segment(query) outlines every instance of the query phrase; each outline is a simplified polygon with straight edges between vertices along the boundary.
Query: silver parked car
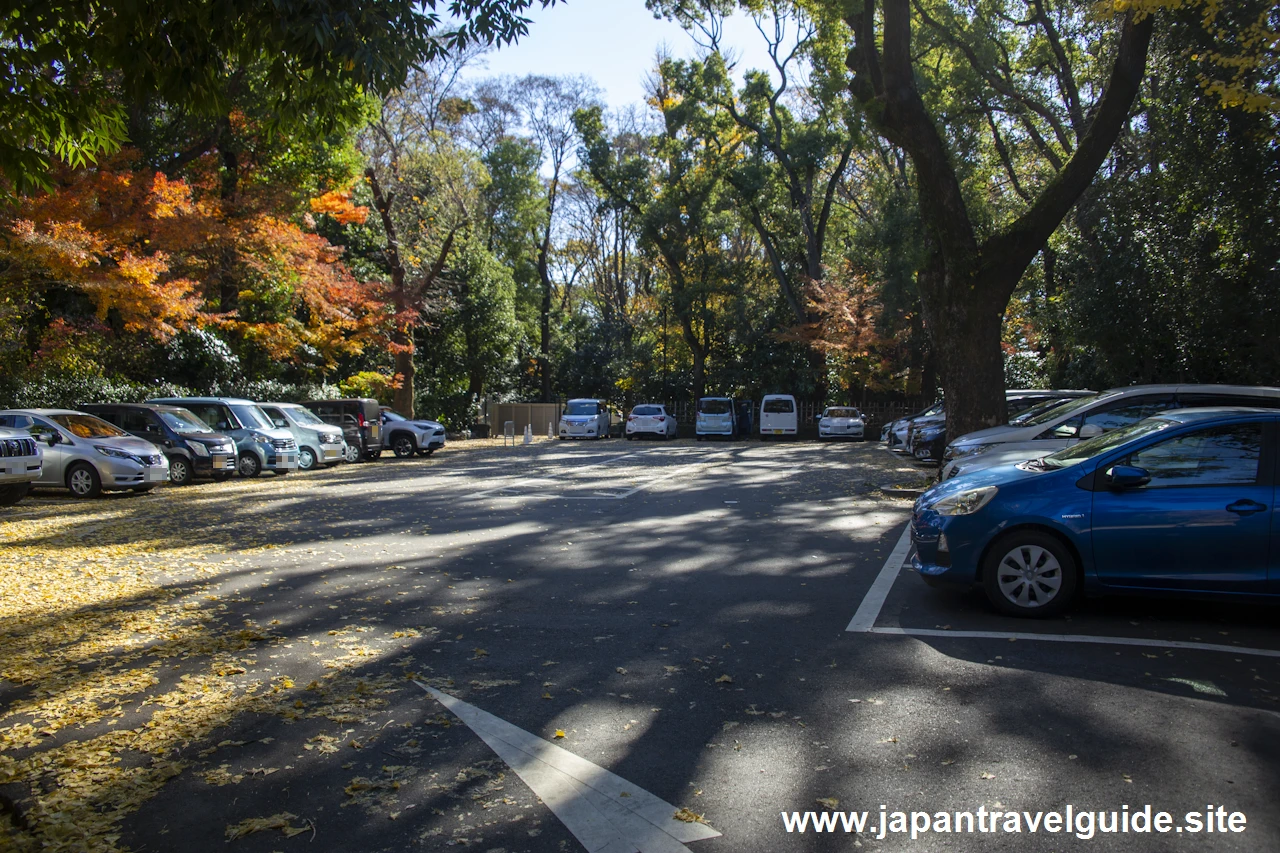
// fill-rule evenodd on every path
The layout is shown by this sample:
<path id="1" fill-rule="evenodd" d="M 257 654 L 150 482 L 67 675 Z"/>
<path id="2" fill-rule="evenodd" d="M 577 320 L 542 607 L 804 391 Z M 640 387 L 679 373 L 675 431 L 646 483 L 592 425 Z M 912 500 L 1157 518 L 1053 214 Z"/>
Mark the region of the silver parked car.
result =
<path id="1" fill-rule="evenodd" d="M 36 441 L 44 444 L 41 475 L 34 485 L 68 488 L 77 498 L 94 498 L 104 491 L 124 491 L 147 492 L 169 479 L 169 463 L 163 452 L 153 444 L 88 413 L 61 409 L 31 409 L 0 412 L 4 424 L 28 432 Z"/>
<path id="2" fill-rule="evenodd" d="M 1048 409 L 1035 417 L 970 433 L 960 437 L 946 447 L 942 479 L 1002 464 L 1010 464 L 1038 458 L 1120 427 L 1127 426 L 1169 409 L 1222 406 L 1280 408 L 1280 388 L 1257 386 L 1168 384 L 1164 385 L 1139 385 L 1111 389 L 1100 394 L 1078 398 Z"/>
<path id="3" fill-rule="evenodd" d="M 298 469 L 298 446 L 290 430 L 275 427 L 257 404 L 247 399 L 215 397 L 194 397 L 190 398 L 155 398 L 146 402 L 184 407 L 215 430 L 229 435 L 236 441 L 238 456 L 238 472 L 245 477 L 256 477 L 266 470 L 281 476 Z"/>
<path id="4" fill-rule="evenodd" d="M 260 403 L 259 406 L 275 427 L 290 430 L 298 446 L 298 468 L 304 471 L 310 471 L 321 465 L 330 466 L 343 461 L 345 442 L 341 428 L 325 423 L 309 409 L 298 403 Z"/>
<path id="5" fill-rule="evenodd" d="M 27 493 L 31 484 L 38 480 L 41 474 L 42 456 L 39 444 L 24 430 L 0 427 L 0 506 L 10 506 L 19 502 Z M 0 416 L 0 423 L 4 423 L 4 418 Z"/>
<path id="6" fill-rule="evenodd" d="M 379 412 L 382 426 L 383 446 L 391 448 L 397 457 L 402 458 L 410 457 L 416 452 L 422 456 L 430 456 L 436 450 L 445 447 L 446 433 L 444 426 L 439 422 L 422 419 L 412 421 L 386 407 L 382 407 Z"/>

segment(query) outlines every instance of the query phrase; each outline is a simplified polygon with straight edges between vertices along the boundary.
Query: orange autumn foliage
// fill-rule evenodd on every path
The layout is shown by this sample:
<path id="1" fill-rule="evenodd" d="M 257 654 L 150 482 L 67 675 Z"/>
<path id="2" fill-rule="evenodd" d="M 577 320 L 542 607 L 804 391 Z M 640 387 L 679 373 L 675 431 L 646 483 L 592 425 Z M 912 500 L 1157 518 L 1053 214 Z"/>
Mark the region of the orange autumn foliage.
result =
<path id="1" fill-rule="evenodd" d="M 814 322 L 793 327 L 779 334 L 780 339 L 803 343 L 823 353 L 834 374 L 835 385 L 842 390 L 888 390 L 894 387 L 893 368 L 902 361 L 903 337 L 886 335 L 879 330 L 877 321 L 882 310 L 873 285 L 866 276 L 849 267 L 826 270 L 827 278 L 808 282 L 803 291 L 813 313 L 818 319 Z"/>
<path id="2" fill-rule="evenodd" d="M 127 331 L 145 333 L 164 339 L 195 320 L 200 312 L 194 282 L 171 271 L 169 250 L 177 221 L 193 209 L 188 188 L 161 175 L 121 171 L 109 167 L 65 173 L 56 191 L 22 199 L 10 216 L 0 222 L 8 266 L 0 276 L 0 288 L 66 286 L 81 290 L 92 303 L 100 321 L 115 310 Z"/>
<path id="3" fill-rule="evenodd" d="M 331 216 L 342 225 L 355 224 L 362 224 L 367 220 L 369 213 L 369 207 L 357 205 L 352 202 L 352 187 L 347 187 L 329 191 L 316 198 L 310 200 L 310 207 L 312 212 L 326 214 Z"/>
<path id="4" fill-rule="evenodd" d="M 341 354 L 360 352 L 369 342 L 382 341 L 386 315 L 379 285 L 359 282 L 341 261 L 342 250 L 279 213 L 289 208 L 287 194 L 270 187 L 228 203 L 219 196 L 217 171 L 210 162 L 193 164 L 191 183 L 141 168 L 127 151 L 93 168 L 62 172 L 53 191 L 24 199 L 0 223 L 1 251 L 10 264 L 0 274 L 0 289 L 64 287 L 79 291 L 89 299 L 99 320 L 117 316 L 125 331 L 164 340 L 188 326 L 215 326 L 259 347 L 273 361 L 333 365 Z M 360 208 L 350 204 L 349 190 L 321 195 L 323 211 L 338 217 L 360 217 Z M 229 310 L 221 303 L 229 280 L 240 297 Z"/>

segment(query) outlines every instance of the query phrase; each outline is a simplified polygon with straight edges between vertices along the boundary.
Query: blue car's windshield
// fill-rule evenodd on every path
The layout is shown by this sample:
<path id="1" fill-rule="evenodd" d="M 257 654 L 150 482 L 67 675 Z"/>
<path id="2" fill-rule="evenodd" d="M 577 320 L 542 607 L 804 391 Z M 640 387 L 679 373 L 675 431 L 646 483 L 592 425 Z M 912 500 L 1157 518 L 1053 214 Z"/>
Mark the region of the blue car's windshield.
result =
<path id="1" fill-rule="evenodd" d="M 1044 457 L 1041 461 L 1046 468 L 1062 468 L 1071 466 L 1105 453 L 1129 441 L 1173 426 L 1174 422 L 1158 418 L 1150 418 L 1116 429 Z"/>

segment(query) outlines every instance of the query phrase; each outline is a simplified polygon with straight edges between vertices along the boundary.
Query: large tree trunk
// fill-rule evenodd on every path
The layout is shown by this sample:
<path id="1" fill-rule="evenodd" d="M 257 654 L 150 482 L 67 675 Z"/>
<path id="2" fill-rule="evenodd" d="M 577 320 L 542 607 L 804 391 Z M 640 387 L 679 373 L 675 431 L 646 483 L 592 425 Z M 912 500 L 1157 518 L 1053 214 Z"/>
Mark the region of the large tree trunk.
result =
<path id="1" fill-rule="evenodd" d="M 980 242 L 955 166 L 955 154 L 919 92 L 912 41 L 912 0 L 866 0 L 850 7 L 844 18 L 855 38 L 845 61 L 852 74 L 851 90 L 880 134 L 907 152 L 915 168 L 922 217 L 931 245 L 929 266 L 918 275 L 923 309 L 941 371 L 947 406 L 947 431 L 953 437 L 1002 422 L 1006 416 L 1000 336 L 1001 316 L 1021 276 L 1092 181 L 1125 124 L 1141 82 L 1154 20 L 1150 14 L 1140 19 L 1131 11 L 1125 15 L 1110 76 L 1070 157 L 1016 220 Z"/>
<path id="2" fill-rule="evenodd" d="M 416 372 L 412 334 L 399 331 L 392 337 L 398 347 L 406 347 L 406 349 L 397 349 L 394 355 L 395 372 L 401 377 L 401 384 L 394 392 L 393 409 L 409 419 L 415 419 L 415 376 Z"/>
<path id="3" fill-rule="evenodd" d="M 1001 347 L 1003 312 L 1008 296 L 984 297 L 965 287 L 958 287 L 950 280 L 951 272 L 945 268 L 940 258 L 935 256 L 926 269 L 920 272 L 918 282 L 922 295 L 923 311 L 936 363 L 939 367 L 945 396 L 948 434 L 956 438 L 962 433 L 953 431 L 952 423 L 966 433 L 1005 422 L 1003 351 Z M 927 402 L 930 389 L 922 389 Z"/>

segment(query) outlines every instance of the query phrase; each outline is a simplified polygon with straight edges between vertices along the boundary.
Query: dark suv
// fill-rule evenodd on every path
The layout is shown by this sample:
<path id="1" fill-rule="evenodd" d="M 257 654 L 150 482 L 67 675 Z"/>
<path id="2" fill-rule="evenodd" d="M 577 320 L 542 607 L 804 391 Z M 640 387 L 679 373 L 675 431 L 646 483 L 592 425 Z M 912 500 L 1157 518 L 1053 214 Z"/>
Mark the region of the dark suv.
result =
<path id="1" fill-rule="evenodd" d="M 343 431 L 346 443 L 349 449 L 347 461 L 371 460 L 379 458 L 383 448 L 381 414 L 377 400 L 370 398 L 302 401 L 302 405 L 309 409 L 325 423 L 339 426 Z"/>
<path id="2" fill-rule="evenodd" d="M 176 485 L 188 485 L 197 475 L 220 481 L 230 478 L 237 470 L 237 454 L 234 439 L 214 430 L 185 408 L 154 404 L 89 404 L 81 407 L 82 411 L 90 413 L 137 437 L 147 440 L 161 448 L 169 461 L 169 479 Z"/>

